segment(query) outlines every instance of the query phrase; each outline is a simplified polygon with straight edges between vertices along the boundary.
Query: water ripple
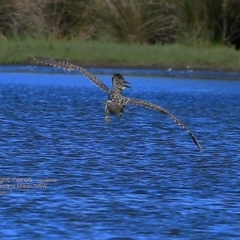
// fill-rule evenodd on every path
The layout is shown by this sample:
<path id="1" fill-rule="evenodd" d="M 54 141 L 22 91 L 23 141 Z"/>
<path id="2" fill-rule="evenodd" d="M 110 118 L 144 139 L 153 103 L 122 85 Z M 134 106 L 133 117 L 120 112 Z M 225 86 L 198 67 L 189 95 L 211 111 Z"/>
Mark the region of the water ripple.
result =
<path id="1" fill-rule="evenodd" d="M 227 81 L 203 80 L 165 79 L 154 77 L 145 77 L 125 76 L 132 84 L 132 89 L 126 91 L 126 95 L 145 99 L 161 105 L 178 117 L 196 134 L 205 151 L 200 153 L 187 133 L 173 123 L 167 117 L 156 112 L 132 106 L 126 108 L 122 121 L 113 116 L 109 125 L 104 124 L 104 107 L 100 102 L 107 97 L 80 74 L 48 74 L 44 74 L 34 73 L 12 73 L 4 72 L 0 74 L 0 135 L 1 139 L 0 150 L 1 167 L 0 176 L 3 184 L 9 184 L 8 188 L 1 188 L 0 192 L 7 189 L 11 194 L 2 194 L 0 212 L 2 217 L 0 235 L 1 239 L 31 239 L 35 238 L 46 239 L 143 239 L 239 239 L 240 205 L 240 147 L 238 138 L 240 134 L 239 119 L 240 81 Z M 31 178 L 32 182 L 28 183 L 28 189 L 19 187 L 22 181 L 16 182 L 17 178 Z M 100 77 L 107 85 L 111 76 L 105 75 Z M 47 183 L 46 188 L 41 185 L 45 179 L 57 181 Z M 17 186 L 10 190 L 10 185 Z"/>

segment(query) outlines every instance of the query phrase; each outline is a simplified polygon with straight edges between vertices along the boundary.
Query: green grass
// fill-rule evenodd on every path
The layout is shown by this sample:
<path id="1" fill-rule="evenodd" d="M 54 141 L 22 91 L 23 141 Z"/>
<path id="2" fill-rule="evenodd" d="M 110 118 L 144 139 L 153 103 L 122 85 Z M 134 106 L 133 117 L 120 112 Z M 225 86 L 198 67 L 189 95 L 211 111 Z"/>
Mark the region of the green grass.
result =
<path id="1" fill-rule="evenodd" d="M 15 40 L 8 40 L 0 39 L 0 64 L 37 64 L 31 60 L 33 56 L 41 56 L 67 60 L 83 66 L 119 67 L 136 67 L 186 69 L 187 65 L 194 69 L 234 70 L 240 70 L 240 54 L 232 48 L 220 46 L 198 47 L 192 47 L 184 45 L 180 45 L 176 44 L 172 45 L 146 45 L 136 44 L 132 45 L 112 42 L 86 41 L 73 40 L 69 41 L 53 40 L 33 39 L 27 38 L 29 39 Z"/>

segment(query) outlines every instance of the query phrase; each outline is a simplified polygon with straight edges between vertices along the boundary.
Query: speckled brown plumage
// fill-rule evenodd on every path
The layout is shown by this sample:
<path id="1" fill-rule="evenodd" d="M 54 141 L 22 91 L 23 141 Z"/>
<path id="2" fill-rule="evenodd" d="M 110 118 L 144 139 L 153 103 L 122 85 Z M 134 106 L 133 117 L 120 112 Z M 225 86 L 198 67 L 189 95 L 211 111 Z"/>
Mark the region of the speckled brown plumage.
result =
<path id="1" fill-rule="evenodd" d="M 160 106 L 146 101 L 141 99 L 130 98 L 122 96 L 122 91 L 126 88 L 130 88 L 130 83 L 126 81 L 122 75 L 118 73 L 113 74 L 112 81 L 112 89 L 109 89 L 102 81 L 85 69 L 79 66 L 73 64 L 66 61 L 51 58 L 37 57 L 33 57 L 37 62 L 56 67 L 62 68 L 68 71 L 79 71 L 83 73 L 87 77 L 96 85 L 101 89 L 109 95 L 108 99 L 105 103 L 104 101 L 106 114 L 105 120 L 108 124 L 109 120 L 108 114 L 116 114 L 121 119 L 123 112 L 126 105 L 136 105 L 158 111 L 166 115 L 172 119 L 176 124 L 180 126 L 189 133 L 195 144 L 196 144 L 200 151 L 202 150 L 202 146 L 200 144 L 197 139 L 187 126 L 186 126 L 177 118 L 165 109 Z"/>

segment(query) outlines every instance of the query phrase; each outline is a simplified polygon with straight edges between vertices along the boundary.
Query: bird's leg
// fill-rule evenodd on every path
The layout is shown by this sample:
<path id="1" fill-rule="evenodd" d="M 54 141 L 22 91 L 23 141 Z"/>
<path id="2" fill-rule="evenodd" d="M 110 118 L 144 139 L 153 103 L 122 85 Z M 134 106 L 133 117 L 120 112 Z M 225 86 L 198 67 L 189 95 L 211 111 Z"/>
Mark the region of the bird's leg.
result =
<path id="1" fill-rule="evenodd" d="M 120 120 L 121 118 L 122 120 L 122 114 L 124 113 L 120 112 L 118 116 Z"/>
<path id="2" fill-rule="evenodd" d="M 109 114 L 109 110 L 108 109 L 106 110 L 105 123 L 108 124 L 109 123 L 110 119 L 108 115 Z"/>

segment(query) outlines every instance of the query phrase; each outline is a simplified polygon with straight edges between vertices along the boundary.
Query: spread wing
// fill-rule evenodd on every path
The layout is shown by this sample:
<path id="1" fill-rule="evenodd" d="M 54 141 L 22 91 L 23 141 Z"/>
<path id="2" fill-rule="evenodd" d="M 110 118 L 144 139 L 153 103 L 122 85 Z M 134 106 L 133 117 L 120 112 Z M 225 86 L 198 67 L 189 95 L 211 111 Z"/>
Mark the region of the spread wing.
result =
<path id="1" fill-rule="evenodd" d="M 102 81 L 88 71 L 86 69 L 68 62 L 63 60 L 59 60 L 52 58 L 39 57 L 35 56 L 37 57 L 32 58 L 36 61 L 43 64 L 64 69 L 68 71 L 75 71 L 77 70 L 84 74 L 86 77 L 101 89 L 107 93 L 110 93 L 111 91 Z"/>
<path id="2" fill-rule="evenodd" d="M 195 143 L 201 152 L 202 148 L 202 147 L 195 136 L 194 135 L 188 128 L 187 126 L 186 126 L 177 118 L 165 109 L 160 106 L 153 104 L 149 102 L 143 101 L 145 100 L 130 98 L 126 98 L 125 103 L 126 104 L 138 105 L 143 107 L 159 111 L 160 112 L 167 115 L 168 116 L 178 125 L 180 126 L 188 132 Z"/>

